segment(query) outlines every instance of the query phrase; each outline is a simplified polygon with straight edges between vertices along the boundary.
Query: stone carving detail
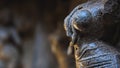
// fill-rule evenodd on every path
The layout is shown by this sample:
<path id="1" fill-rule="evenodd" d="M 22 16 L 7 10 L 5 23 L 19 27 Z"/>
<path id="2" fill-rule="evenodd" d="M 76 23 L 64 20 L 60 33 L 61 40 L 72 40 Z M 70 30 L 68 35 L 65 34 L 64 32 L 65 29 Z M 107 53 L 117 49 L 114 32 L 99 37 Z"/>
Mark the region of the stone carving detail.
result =
<path id="1" fill-rule="evenodd" d="M 119 56 L 120 54 L 115 47 L 115 46 L 118 42 L 114 41 L 119 35 L 120 31 L 116 32 L 115 32 L 118 26 L 119 28 L 120 26 L 118 23 L 120 22 L 120 9 L 119 11 L 120 5 L 118 4 L 120 4 L 119 0 L 90 0 L 87 2 L 77 6 L 65 19 L 65 21 L 64 25 L 67 35 L 68 36 L 72 38 L 72 40 L 70 43 L 68 50 L 68 54 L 72 54 L 71 53 L 74 46 L 74 51 L 76 62 L 76 68 L 119 68 L 120 66 L 120 58 Z M 108 34 L 111 29 L 113 32 L 109 34 Z M 116 44 L 112 44 L 115 43 L 117 43 Z"/>

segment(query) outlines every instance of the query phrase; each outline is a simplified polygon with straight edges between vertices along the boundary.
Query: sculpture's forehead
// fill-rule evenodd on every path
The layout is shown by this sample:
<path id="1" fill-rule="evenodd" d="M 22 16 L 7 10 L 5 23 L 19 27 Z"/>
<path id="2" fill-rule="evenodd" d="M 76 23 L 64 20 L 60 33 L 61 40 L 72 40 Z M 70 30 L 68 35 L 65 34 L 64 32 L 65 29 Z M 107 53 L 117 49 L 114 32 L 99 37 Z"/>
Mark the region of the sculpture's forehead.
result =
<path id="1" fill-rule="evenodd" d="M 92 14 L 99 11 L 100 10 L 104 9 L 104 6 L 98 3 L 96 4 L 97 3 L 94 4 L 86 7 L 86 6 L 81 10 L 85 10 L 86 9 L 92 13 Z"/>
<path id="2" fill-rule="evenodd" d="M 97 16 L 99 13 L 100 12 L 104 9 L 104 5 L 100 3 L 92 3 L 94 4 L 86 5 L 82 5 L 82 8 L 77 10 L 73 15 L 72 14 L 71 20 L 75 19 L 73 18 L 77 16 L 76 15 L 77 13 L 82 11 L 87 10 L 93 15 L 91 16 Z M 81 14 L 84 16 L 85 14 L 86 16 L 86 14 L 82 12 Z"/>

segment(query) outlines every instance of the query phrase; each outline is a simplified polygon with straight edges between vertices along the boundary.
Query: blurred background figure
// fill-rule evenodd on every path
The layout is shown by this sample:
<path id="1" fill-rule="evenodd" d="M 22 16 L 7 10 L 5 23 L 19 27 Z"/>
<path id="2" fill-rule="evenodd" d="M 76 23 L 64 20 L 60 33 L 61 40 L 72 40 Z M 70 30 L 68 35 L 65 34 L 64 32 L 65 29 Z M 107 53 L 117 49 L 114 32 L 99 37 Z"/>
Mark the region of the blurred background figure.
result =
<path id="1" fill-rule="evenodd" d="M 65 35 L 65 31 L 63 26 L 64 20 L 64 19 L 71 11 L 71 10 L 79 4 L 88 1 L 86 0 L 28 0 L 0 0 L 0 68 L 75 68 L 75 62 L 74 57 L 73 55 L 69 56 L 67 54 L 67 50 L 69 43 L 70 39 Z"/>

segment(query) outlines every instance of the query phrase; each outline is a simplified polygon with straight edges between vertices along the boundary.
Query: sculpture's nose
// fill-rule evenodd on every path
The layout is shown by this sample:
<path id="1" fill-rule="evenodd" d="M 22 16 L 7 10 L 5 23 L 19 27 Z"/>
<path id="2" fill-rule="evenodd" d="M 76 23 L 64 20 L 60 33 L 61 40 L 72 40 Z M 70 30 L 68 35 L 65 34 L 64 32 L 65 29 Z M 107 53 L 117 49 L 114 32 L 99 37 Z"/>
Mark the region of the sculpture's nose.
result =
<path id="1" fill-rule="evenodd" d="M 80 30 L 84 30 L 82 29 L 88 27 L 88 26 L 92 19 L 92 17 L 91 13 L 87 10 L 78 10 L 75 14 L 73 20 L 74 18 L 73 23 L 74 28 L 77 28 L 75 29 L 82 31 Z"/>

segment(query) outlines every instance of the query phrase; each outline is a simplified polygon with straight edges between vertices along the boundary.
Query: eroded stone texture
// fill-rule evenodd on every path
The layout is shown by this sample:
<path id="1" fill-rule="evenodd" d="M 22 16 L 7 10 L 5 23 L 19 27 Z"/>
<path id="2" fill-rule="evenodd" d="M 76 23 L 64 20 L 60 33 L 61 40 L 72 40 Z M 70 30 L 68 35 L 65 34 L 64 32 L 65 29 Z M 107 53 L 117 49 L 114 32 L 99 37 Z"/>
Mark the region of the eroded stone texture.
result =
<path id="1" fill-rule="evenodd" d="M 98 41 L 94 41 L 92 42 L 85 42 L 80 45 L 81 44 L 75 45 L 74 44 L 75 51 L 76 65 L 77 68 L 119 68 L 120 66 L 120 58 L 119 60 L 120 53 L 114 48 L 105 43 Z"/>
<path id="2" fill-rule="evenodd" d="M 120 9 L 119 11 L 120 5 L 118 4 L 120 4 L 119 0 L 90 0 L 87 2 L 77 6 L 65 19 L 65 21 L 64 25 L 67 35 L 68 36 L 72 38 L 72 40 L 69 47 L 70 47 L 68 51 L 70 51 L 70 48 L 71 50 L 73 45 L 74 47 L 76 63 L 76 67 L 79 68 L 119 68 L 120 66 L 119 57 L 120 53 L 115 49 L 115 47 L 119 40 L 117 39 L 120 37 L 119 34 L 120 32 L 118 27 L 120 27 L 119 23 L 120 21 Z"/>

